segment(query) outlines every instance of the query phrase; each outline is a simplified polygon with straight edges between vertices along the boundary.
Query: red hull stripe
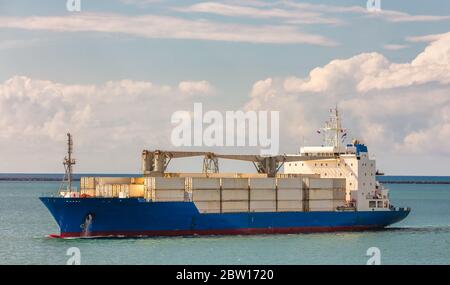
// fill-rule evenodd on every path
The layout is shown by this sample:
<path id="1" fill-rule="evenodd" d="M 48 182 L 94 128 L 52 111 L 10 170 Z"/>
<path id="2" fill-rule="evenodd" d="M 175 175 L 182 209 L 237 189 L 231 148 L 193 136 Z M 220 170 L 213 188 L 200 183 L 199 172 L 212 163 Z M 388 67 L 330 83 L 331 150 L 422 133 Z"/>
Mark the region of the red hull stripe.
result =
<path id="1" fill-rule="evenodd" d="M 342 231 L 358 231 L 378 229 L 382 228 L 382 226 L 375 226 L 347 226 L 325 227 L 302 227 L 280 228 L 254 228 L 236 229 L 214 230 L 176 230 L 154 231 L 111 231 L 91 232 L 87 234 L 80 232 L 64 232 L 59 235 L 49 235 L 52 237 L 68 238 L 81 237 L 139 237 L 162 236 L 181 236 L 204 235 L 244 235 L 267 234 L 280 234 L 303 233 L 337 232 Z"/>

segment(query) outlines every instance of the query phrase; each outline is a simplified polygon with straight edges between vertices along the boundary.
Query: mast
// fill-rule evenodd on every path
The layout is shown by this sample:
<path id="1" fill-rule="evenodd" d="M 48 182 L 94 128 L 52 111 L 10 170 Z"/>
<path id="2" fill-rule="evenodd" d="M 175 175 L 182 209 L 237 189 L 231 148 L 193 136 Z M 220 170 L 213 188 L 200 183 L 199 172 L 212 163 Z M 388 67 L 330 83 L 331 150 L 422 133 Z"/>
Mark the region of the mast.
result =
<path id="1" fill-rule="evenodd" d="M 324 131 L 325 139 L 325 144 L 328 146 L 332 146 L 338 148 L 339 148 L 341 144 L 341 140 L 340 136 L 344 133 L 345 130 L 342 127 L 340 115 L 337 106 L 333 109 L 330 109 L 330 116 L 329 120 L 325 123 L 325 127 L 321 129 Z"/>
<path id="2" fill-rule="evenodd" d="M 62 190 L 62 189 L 67 182 L 67 191 L 70 192 L 72 191 L 72 175 L 73 167 L 71 167 L 75 164 L 75 160 L 73 157 L 72 159 L 73 143 L 72 137 L 70 133 L 67 133 L 67 155 L 64 159 L 63 164 L 65 168 L 65 173 L 64 178 L 61 185 L 60 190 Z"/>

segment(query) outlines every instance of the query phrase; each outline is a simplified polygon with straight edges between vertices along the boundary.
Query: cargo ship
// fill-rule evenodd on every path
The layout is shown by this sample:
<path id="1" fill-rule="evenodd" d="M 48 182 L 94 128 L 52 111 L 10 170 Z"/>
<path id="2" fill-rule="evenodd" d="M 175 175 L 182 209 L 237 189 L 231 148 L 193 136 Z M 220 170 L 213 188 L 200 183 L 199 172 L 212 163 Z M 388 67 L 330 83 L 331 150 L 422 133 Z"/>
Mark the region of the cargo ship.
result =
<path id="1" fill-rule="evenodd" d="M 75 161 L 72 157 L 72 137 L 68 133 L 68 155 L 64 160 L 66 174 L 59 192 L 55 196 L 40 197 L 59 226 L 60 233 L 49 236 L 64 238 L 176 236 L 205 235 L 230 235 L 299 233 L 374 230 L 381 229 L 404 219 L 410 213 L 410 208 L 393 206 L 389 199 L 389 191 L 377 182 L 375 160 L 370 158 L 367 146 L 356 140 L 344 145 L 346 131 L 341 126 L 341 120 L 337 108 L 330 110 L 330 118 L 319 132 L 324 134 L 324 146 L 302 147 L 298 154 L 269 156 L 253 155 L 226 155 L 209 152 L 197 152 L 146 150 L 142 151 L 142 175 L 134 177 L 81 177 L 79 188 L 73 187 L 72 170 Z M 198 173 L 171 173 L 165 171 L 171 159 L 203 155 L 203 171 Z M 253 163 L 256 168 L 256 173 L 219 173 L 219 159 L 243 160 Z"/>

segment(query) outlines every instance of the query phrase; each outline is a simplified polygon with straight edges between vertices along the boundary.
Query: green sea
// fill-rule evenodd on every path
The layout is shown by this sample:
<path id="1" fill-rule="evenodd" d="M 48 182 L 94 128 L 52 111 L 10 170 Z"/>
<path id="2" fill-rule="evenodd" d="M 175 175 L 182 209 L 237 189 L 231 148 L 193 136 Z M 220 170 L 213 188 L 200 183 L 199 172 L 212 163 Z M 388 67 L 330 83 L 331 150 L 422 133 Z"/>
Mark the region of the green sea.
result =
<path id="1" fill-rule="evenodd" d="M 411 214 L 403 221 L 383 231 L 366 232 L 305 234 L 243 236 L 177 237 L 130 239 L 77 239 L 65 240 L 48 238 L 47 234 L 58 233 L 58 226 L 47 210 L 38 199 L 40 195 L 57 192 L 59 181 L 0 181 L 0 264 L 65 264 L 69 258 L 66 251 L 73 246 L 79 248 L 81 256 L 81 264 L 267 264 L 365 264 L 370 257 L 365 254 L 369 248 L 376 247 L 380 250 L 381 264 L 450 264 L 450 184 L 385 184 L 391 191 L 391 201 L 397 206 L 408 206 L 412 208 Z M 413 178 L 421 181 L 421 176 Z"/>

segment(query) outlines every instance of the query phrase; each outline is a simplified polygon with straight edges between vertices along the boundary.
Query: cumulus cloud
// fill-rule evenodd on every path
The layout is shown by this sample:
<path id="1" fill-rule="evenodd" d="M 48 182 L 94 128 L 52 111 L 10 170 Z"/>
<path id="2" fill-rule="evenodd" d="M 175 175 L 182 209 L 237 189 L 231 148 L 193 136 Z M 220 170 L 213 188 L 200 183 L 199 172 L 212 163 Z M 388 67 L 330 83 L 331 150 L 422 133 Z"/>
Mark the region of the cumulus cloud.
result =
<path id="1" fill-rule="evenodd" d="M 167 16 L 145 15 L 131 16 L 116 14 L 85 13 L 66 16 L 43 16 L 21 17 L 0 17 L 0 28 L 13 28 L 31 30 L 41 30 L 57 32 L 87 32 L 118 33 L 147 38 L 184 39 L 219 41 L 255 43 L 270 43 L 289 44 L 300 43 L 327 46 L 335 46 L 335 42 L 323 36 L 300 31 L 295 27 L 288 25 L 253 25 L 215 22 L 207 20 L 193 20 Z"/>
<path id="2" fill-rule="evenodd" d="M 365 53 L 357 55 L 347 59 L 334 60 L 322 67 L 318 67 L 312 70 L 307 78 L 289 77 L 284 82 L 284 89 L 288 92 L 330 92 L 334 93 L 338 92 L 349 91 L 356 89 L 357 92 L 367 92 L 374 89 L 386 89 L 400 87 L 404 87 L 431 82 L 438 82 L 442 84 L 446 84 L 450 83 L 450 43 L 450 34 L 443 34 L 439 39 L 429 44 L 415 59 L 408 63 L 393 63 L 386 59 L 382 54 L 376 53 Z"/>
<path id="3" fill-rule="evenodd" d="M 307 77 L 268 78 L 257 82 L 253 85 L 249 100 L 246 105 L 246 109 L 280 109 L 281 132 L 287 135 L 283 140 L 286 146 L 295 147 L 303 136 L 311 138 L 315 129 L 321 127 L 328 109 L 336 104 L 343 110 L 345 122 L 350 129 L 350 136 L 358 137 L 381 152 L 414 153 L 432 155 L 450 155 L 448 144 L 450 137 L 449 127 L 450 117 L 450 34 L 442 34 L 411 61 L 406 63 L 395 63 L 378 53 L 362 53 L 346 59 L 336 59 L 323 66 L 312 69 Z M 321 138 L 317 137 L 308 143 L 318 143 Z"/>
<path id="4" fill-rule="evenodd" d="M 195 94 L 198 95 L 207 94 L 211 94 L 213 89 L 212 88 L 211 84 L 209 82 L 202 80 L 204 81 L 183 81 L 179 83 L 178 88 L 179 89 L 181 93 L 191 95 Z"/>
<path id="5" fill-rule="evenodd" d="M 76 138 L 77 150 L 83 150 L 85 156 L 78 154 L 85 166 L 109 169 L 138 169 L 138 158 L 140 150 L 144 147 L 153 147 L 170 146 L 170 132 L 172 128 L 170 117 L 173 112 L 180 110 L 191 110 L 194 96 L 211 94 L 212 86 L 206 81 L 184 81 L 174 86 L 159 85 L 151 82 L 130 80 L 110 81 L 100 85 L 64 84 L 46 80 L 40 80 L 22 76 L 15 76 L 0 84 L 0 154 L 4 160 L 0 164 L 1 169 L 9 158 L 17 160 L 17 153 L 29 150 L 36 158 L 37 153 L 46 153 L 47 159 L 60 158 L 61 154 L 53 150 L 63 148 L 66 131 L 72 132 Z M 123 158 L 124 165 L 103 165 L 102 158 L 111 163 L 116 156 Z M 99 152 L 97 160 L 88 155 L 88 151 Z M 60 164 L 54 164 L 51 169 Z M 21 154 L 22 159 L 26 156 Z"/>

